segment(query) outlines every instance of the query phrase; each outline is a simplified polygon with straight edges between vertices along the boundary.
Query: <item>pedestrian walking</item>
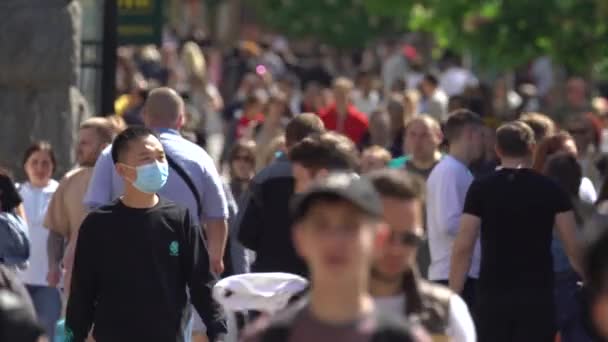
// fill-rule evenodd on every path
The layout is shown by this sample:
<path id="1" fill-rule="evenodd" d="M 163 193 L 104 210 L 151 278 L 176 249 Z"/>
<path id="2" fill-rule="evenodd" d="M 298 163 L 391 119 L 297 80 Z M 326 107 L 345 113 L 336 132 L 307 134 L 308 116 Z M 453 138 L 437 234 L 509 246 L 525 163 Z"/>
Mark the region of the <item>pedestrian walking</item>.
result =
<path id="1" fill-rule="evenodd" d="M 190 317 L 188 297 L 200 315 L 206 319 L 207 333 L 211 341 L 220 341 L 226 332 L 225 322 L 219 306 L 213 300 L 211 291 L 216 279 L 213 273 L 206 245 L 202 238 L 199 226 L 187 209 L 156 195 L 168 180 L 169 167 L 162 144 L 153 131 L 142 127 L 132 127 L 118 135 L 112 145 L 111 155 L 117 171 L 124 180 L 124 195 L 110 204 L 103 206 L 92 213 L 84 220 L 78 237 L 71 288 L 66 317 L 66 333 L 74 342 L 85 341 L 93 324 L 93 336 L 97 342 L 144 341 L 189 341 L 187 327 Z"/>

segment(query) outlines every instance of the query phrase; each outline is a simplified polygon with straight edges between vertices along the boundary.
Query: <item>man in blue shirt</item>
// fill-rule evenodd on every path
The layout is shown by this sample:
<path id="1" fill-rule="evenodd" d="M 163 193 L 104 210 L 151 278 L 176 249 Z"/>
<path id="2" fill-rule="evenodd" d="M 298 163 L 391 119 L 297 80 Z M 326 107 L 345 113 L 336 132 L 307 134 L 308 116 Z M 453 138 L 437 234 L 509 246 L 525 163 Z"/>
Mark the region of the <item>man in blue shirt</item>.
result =
<path id="1" fill-rule="evenodd" d="M 212 159 L 201 147 L 183 138 L 178 131 L 185 122 L 184 100 L 171 88 L 157 88 L 150 92 L 143 109 L 144 124 L 158 133 L 171 167 L 166 185 L 159 192 L 160 196 L 175 202 L 188 208 L 193 220 L 200 222 L 208 241 L 211 270 L 218 275 L 224 271 L 223 258 L 227 235 L 227 224 L 228 210 L 226 198 L 221 179 Z M 104 150 L 96 163 L 84 202 L 88 208 L 93 209 L 109 203 L 123 194 L 123 182 L 113 166 L 110 146 Z M 180 174 L 171 161 L 183 170 Z"/>

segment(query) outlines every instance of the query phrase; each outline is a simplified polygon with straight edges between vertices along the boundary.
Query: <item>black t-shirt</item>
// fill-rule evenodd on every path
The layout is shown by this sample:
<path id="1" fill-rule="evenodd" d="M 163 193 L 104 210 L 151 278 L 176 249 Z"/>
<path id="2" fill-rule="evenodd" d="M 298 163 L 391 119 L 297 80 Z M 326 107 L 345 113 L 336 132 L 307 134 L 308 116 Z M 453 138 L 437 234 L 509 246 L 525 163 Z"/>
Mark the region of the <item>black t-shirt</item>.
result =
<path id="1" fill-rule="evenodd" d="M 515 290 L 552 289 L 553 281 L 551 246 L 555 215 L 572 209 L 572 204 L 567 194 L 552 180 L 530 169 L 501 169 L 486 177 L 473 182 L 468 191 L 463 212 L 481 218 L 481 265 L 479 279 L 480 290 L 490 292 L 494 291 Z"/>
<path id="2" fill-rule="evenodd" d="M 1 211 L 5 212 L 9 212 L 14 210 L 18 205 L 22 203 L 22 199 L 10 177 L 0 174 L 0 199 Z"/>
<path id="3" fill-rule="evenodd" d="M 129 208 L 119 200 L 92 213 L 82 223 L 77 244 L 66 318 L 66 332 L 73 334 L 75 342 L 84 341 L 92 324 L 95 323 L 93 335 L 98 342 L 145 341 L 184 341 L 184 330 L 190 316 L 186 286 L 189 290 L 190 300 L 203 318 L 211 337 L 225 332 L 225 324 L 218 304 L 211 298 L 211 291 L 216 279 L 209 270 L 208 252 L 197 224 L 191 220 L 188 210 L 162 198 L 156 206 L 146 209 Z"/>

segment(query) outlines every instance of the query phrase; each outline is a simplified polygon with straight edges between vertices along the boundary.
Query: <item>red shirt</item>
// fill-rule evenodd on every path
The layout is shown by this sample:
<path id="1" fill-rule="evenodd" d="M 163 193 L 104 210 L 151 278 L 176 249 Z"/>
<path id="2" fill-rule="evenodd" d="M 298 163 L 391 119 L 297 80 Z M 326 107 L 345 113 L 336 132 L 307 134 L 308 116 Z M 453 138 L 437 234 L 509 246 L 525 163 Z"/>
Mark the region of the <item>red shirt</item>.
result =
<path id="1" fill-rule="evenodd" d="M 258 123 L 260 123 L 264 122 L 264 118 L 265 118 L 263 114 L 259 113 L 252 118 L 249 118 L 245 116 L 242 116 L 239 120 L 236 129 L 236 138 L 239 139 L 243 137 L 247 131 L 252 121 L 254 121 Z"/>
<path id="2" fill-rule="evenodd" d="M 361 143 L 364 136 L 367 133 L 369 124 L 367 116 L 361 112 L 353 105 L 349 105 L 347 109 L 347 115 L 342 127 L 342 131 L 338 131 L 338 115 L 336 105 L 334 103 L 328 107 L 321 110 L 318 114 L 322 120 L 327 130 L 334 131 L 345 135 L 355 142 L 357 144 Z"/>

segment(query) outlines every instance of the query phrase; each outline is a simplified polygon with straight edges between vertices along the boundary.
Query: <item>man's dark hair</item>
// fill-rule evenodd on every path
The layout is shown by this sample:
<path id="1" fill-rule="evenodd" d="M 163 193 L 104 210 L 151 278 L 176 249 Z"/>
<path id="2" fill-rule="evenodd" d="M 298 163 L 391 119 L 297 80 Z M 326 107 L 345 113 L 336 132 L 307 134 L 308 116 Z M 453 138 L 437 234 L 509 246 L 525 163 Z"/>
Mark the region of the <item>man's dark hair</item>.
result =
<path id="1" fill-rule="evenodd" d="M 156 134 L 151 130 L 145 127 L 141 126 L 134 126 L 128 128 L 116 136 L 112 144 L 111 154 L 114 164 L 118 163 L 124 155 L 128 150 L 130 142 L 139 139 L 145 138 L 151 135 L 156 137 Z"/>
<path id="2" fill-rule="evenodd" d="M 308 136 L 322 134 L 325 130 L 323 123 L 319 116 L 313 113 L 305 113 L 295 116 L 287 125 L 285 131 L 286 148 L 290 148 Z"/>
<path id="3" fill-rule="evenodd" d="M 573 154 L 565 152 L 559 152 L 549 157 L 545 165 L 543 172 L 545 175 L 553 179 L 567 192 L 569 196 L 574 197 L 578 196 L 579 190 L 583 175 L 582 174 L 582 169 L 576 158 Z"/>
<path id="4" fill-rule="evenodd" d="M 374 171 L 365 177 L 369 178 L 377 192 L 383 197 L 388 197 L 403 200 L 424 200 L 424 190 L 423 181 L 418 177 L 402 170 L 390 169 L 386 169 L 382 170 Z"/>
<path id="5" fill-rule="evenodd" d="M 29 159 L 34 153 L 39 152 L 44 152 L 48 153 L 50 159 L 52 164 L 52 172 L 54 173 L 57 167 L 57 160 L 52 145 L 47 141 L 37 141 L 32 144 L 26 149 L 23 160 L 23 165 L 25 166 Z"/>
<path id="6" fill-rule="evenodd" d="M 308 137 L 295 145 L 289 152 L 289 158 L 293 163 L 297 163 L 308 169 L 316 171 L 323 169 L 335 171 L 358 171 L 359 157 L 357 148 L 349 138 L 334 132 L 327 132 L 319 135 Z"/>
<path id="7" fill-rule="evenodd" d="M 466 126 L 483 126 L 483 122 L 479 115 L 467 109 L 458 109 L 450 114 L 445 124 L 444 133 L 446 139 L 449 143 L 459 139 L 463 131 Z"/>
<path id="8" fill-rule="evenodd" d="M 531 148 L 535 143 L 533 130 L 526 124 L 520 121 L 513 121 L 502 125 L 497 129 L 496 136 L 496 145 L 503 155 L 507 157 L 519 158 L 528 156 L 531 151 Z"/>
<path id="9" fill-rule="evenodd" d="M 436 87 L 437 85 L 438 87 L 439 81 L 438 79 L 434 74 L 430 73 L 428 73 L 423 76 L 424 81 L 425 81 Z"/>

